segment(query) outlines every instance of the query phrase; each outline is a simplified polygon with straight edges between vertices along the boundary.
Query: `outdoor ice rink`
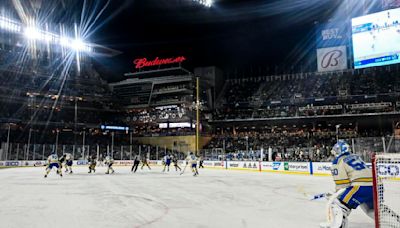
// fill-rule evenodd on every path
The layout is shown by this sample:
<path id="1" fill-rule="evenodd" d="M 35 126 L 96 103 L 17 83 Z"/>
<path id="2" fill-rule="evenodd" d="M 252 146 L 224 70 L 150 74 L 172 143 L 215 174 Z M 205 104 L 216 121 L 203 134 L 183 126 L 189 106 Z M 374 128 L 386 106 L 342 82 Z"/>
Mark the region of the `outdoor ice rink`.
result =
<path id="1" fill-rule="evenodd" d="M 138 170 L 137 174 L 132 174 L 129 167 L 115 167 L 116 173 L 112 175 L 104 175 L 106 167 L 98 167 L 96 174 L 87 174 L 87 167 L 74 167 L 75 173 L 61 178 L 53 171 L 47 179 L 43 178 L 44 167 L 37 168 L 20 168 L 0 169 L 0 227 L 14 228 L 31 227 L 43 228 L 48 227 L 68 228 L 75 227 L 95 228 L 171 227 L 283 227 L 319 227 L 319 223 L 325 221 L 325 200 L 309 201 L 307 194 L 316 194 L 333 190 L 334 185 L 330 177 L 322 177 L 241 171 L 201 169 L 199 177 L 193 177 L 188 170 L 182 175 L 172 170 L 168 173 L 161 173 L 161 167 L 155 167 L 151 170 Z M 350 227 L 373 228 L 373 221 L 358 208 L 350 215 Z M 395 205 L 400 206 L 400 199 L 392 197 L 391 202 Z M 400 188 L 397 188 L 395 194 L 399 195 Z"/>

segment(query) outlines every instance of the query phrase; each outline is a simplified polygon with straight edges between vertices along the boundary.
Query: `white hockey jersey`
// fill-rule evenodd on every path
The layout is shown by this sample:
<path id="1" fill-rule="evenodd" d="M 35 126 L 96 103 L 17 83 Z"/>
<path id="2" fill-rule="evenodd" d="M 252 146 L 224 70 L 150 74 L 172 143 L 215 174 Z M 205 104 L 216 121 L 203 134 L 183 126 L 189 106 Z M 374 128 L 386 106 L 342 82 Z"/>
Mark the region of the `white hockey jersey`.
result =
<path id="1" fill-rule="evenodd" d="M 66 153 L 66 160 L 68 161 L 73 160 L 73 158 L 72 154 L 68 153 Z"/>
<path id="2" fill-rule="evenodd" d="M 114 159 L 110 156 L 107 156 L 105 159 L 105 163 L 108 164 L 113 164 L 114 163 Z"/>
<path id="3" fill-rule="evenodd" d="M 194 155 L 188 155 L 185 160 L 190 164 L 197 164 L 197 157 Z"/>
<path id="4" fill-rule="evenodd" d="M 55 154 L 51 154 L 48 158 L 47 160 L 49 164 L 55 163 L 59 163 L 59 160 L 57 155 Z"/>
<path id="5" fill-rule="evenodd" d="M 352 154 L 347 152 L 340 155 L 334 160 L 331 169 L 332 175 L 336 185 L 336 190 L 337 190 L 351 186 L 372 186 L 372 171 L 358 155 Z"/>

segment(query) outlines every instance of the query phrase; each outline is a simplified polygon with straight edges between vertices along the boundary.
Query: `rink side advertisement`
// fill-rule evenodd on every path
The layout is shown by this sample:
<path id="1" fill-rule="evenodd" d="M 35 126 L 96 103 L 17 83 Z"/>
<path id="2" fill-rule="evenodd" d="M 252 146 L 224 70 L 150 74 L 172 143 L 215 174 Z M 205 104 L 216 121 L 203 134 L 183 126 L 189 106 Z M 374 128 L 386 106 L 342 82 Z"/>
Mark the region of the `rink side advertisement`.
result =
<path id="1" fill-rule="evenodd" d="M 206 168 L 218 169 L 251 171 L 264 172 L 270 172 L 292 174 L 314 175 L 319 176 L 331 176 L 331 168 L 332 164 L 329 162 L 293 162 L 277 161 L 273 162 L 249 161 L 228 161 L 204 161 L 203 165 Z M 377 165 L 377 171 L 380 177 L 396 180 L 400 180 L 400 164 L 387 164 L 383 163 Z M 0 161 L 0 167 L 43 167 L 47 165 L 47 161 L 42 161 L 38 160 L 36 161 Z M 130 166 L 133 164 L 131 160 L 116 160 L 114 163 L 115 166 Z M 88 166 L 87 160 L 75 160 L 73 166 Z M 162 166 L 162 160 L 150 160 L 149 165 Z M 186 164 L 183 160 L 178 162 L 181 166 Z M 368 167 L 372 167 L 370 163 L 367 163 Z"/>

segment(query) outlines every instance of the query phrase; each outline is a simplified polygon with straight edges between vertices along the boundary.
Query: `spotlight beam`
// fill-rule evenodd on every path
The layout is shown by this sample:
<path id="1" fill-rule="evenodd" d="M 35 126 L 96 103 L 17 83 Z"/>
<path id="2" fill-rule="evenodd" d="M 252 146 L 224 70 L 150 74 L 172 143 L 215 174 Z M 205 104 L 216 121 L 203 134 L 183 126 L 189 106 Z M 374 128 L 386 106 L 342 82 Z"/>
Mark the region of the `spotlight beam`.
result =
<path id="1" fill-rule="evenodd" d="M 130 3 L 129 1 L 125 1 L 123 4 L 122 3 L 118 9 L 117 9 L 110 15 L 106 18 L 102 20 L 100 24 L 96 25 L 96 27 L 87 32 L 84 37 L 87 38 L 88 38 L 92 35 L 98 30 L 105 24 L 107 23 L 117 15 L 129 5 Z"/>
<path id="2" fill-rule="evenodd" d="M 110 3 L 110 0 L 107 1 L 107 2 L 97 15 L 95 18 L 90 24 L 88 22 L 88 27 L 82 30 L 83 32 L 83 37 L 86 37 L 88 33 L 92 28 L 98 20 L 100 17 L 108 7 Z"/>

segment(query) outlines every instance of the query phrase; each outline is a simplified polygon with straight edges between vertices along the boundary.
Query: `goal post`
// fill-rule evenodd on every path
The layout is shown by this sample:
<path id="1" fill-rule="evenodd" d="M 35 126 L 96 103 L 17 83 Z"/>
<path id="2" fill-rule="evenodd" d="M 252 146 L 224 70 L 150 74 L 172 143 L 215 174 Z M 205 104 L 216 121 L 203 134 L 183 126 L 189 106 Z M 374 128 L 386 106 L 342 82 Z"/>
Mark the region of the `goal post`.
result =
<path id="1" fill-rule="evenodd" d="M 376 228 L 384 228 L 388 227 L 395 228 L 400 228 L 400 190 L 400 154 L 398 153 L 394 154 L 388 153 L 386 154 L 377 154 L 373 157 L 372 162 L 373 186 L 375 225 Z"/>

